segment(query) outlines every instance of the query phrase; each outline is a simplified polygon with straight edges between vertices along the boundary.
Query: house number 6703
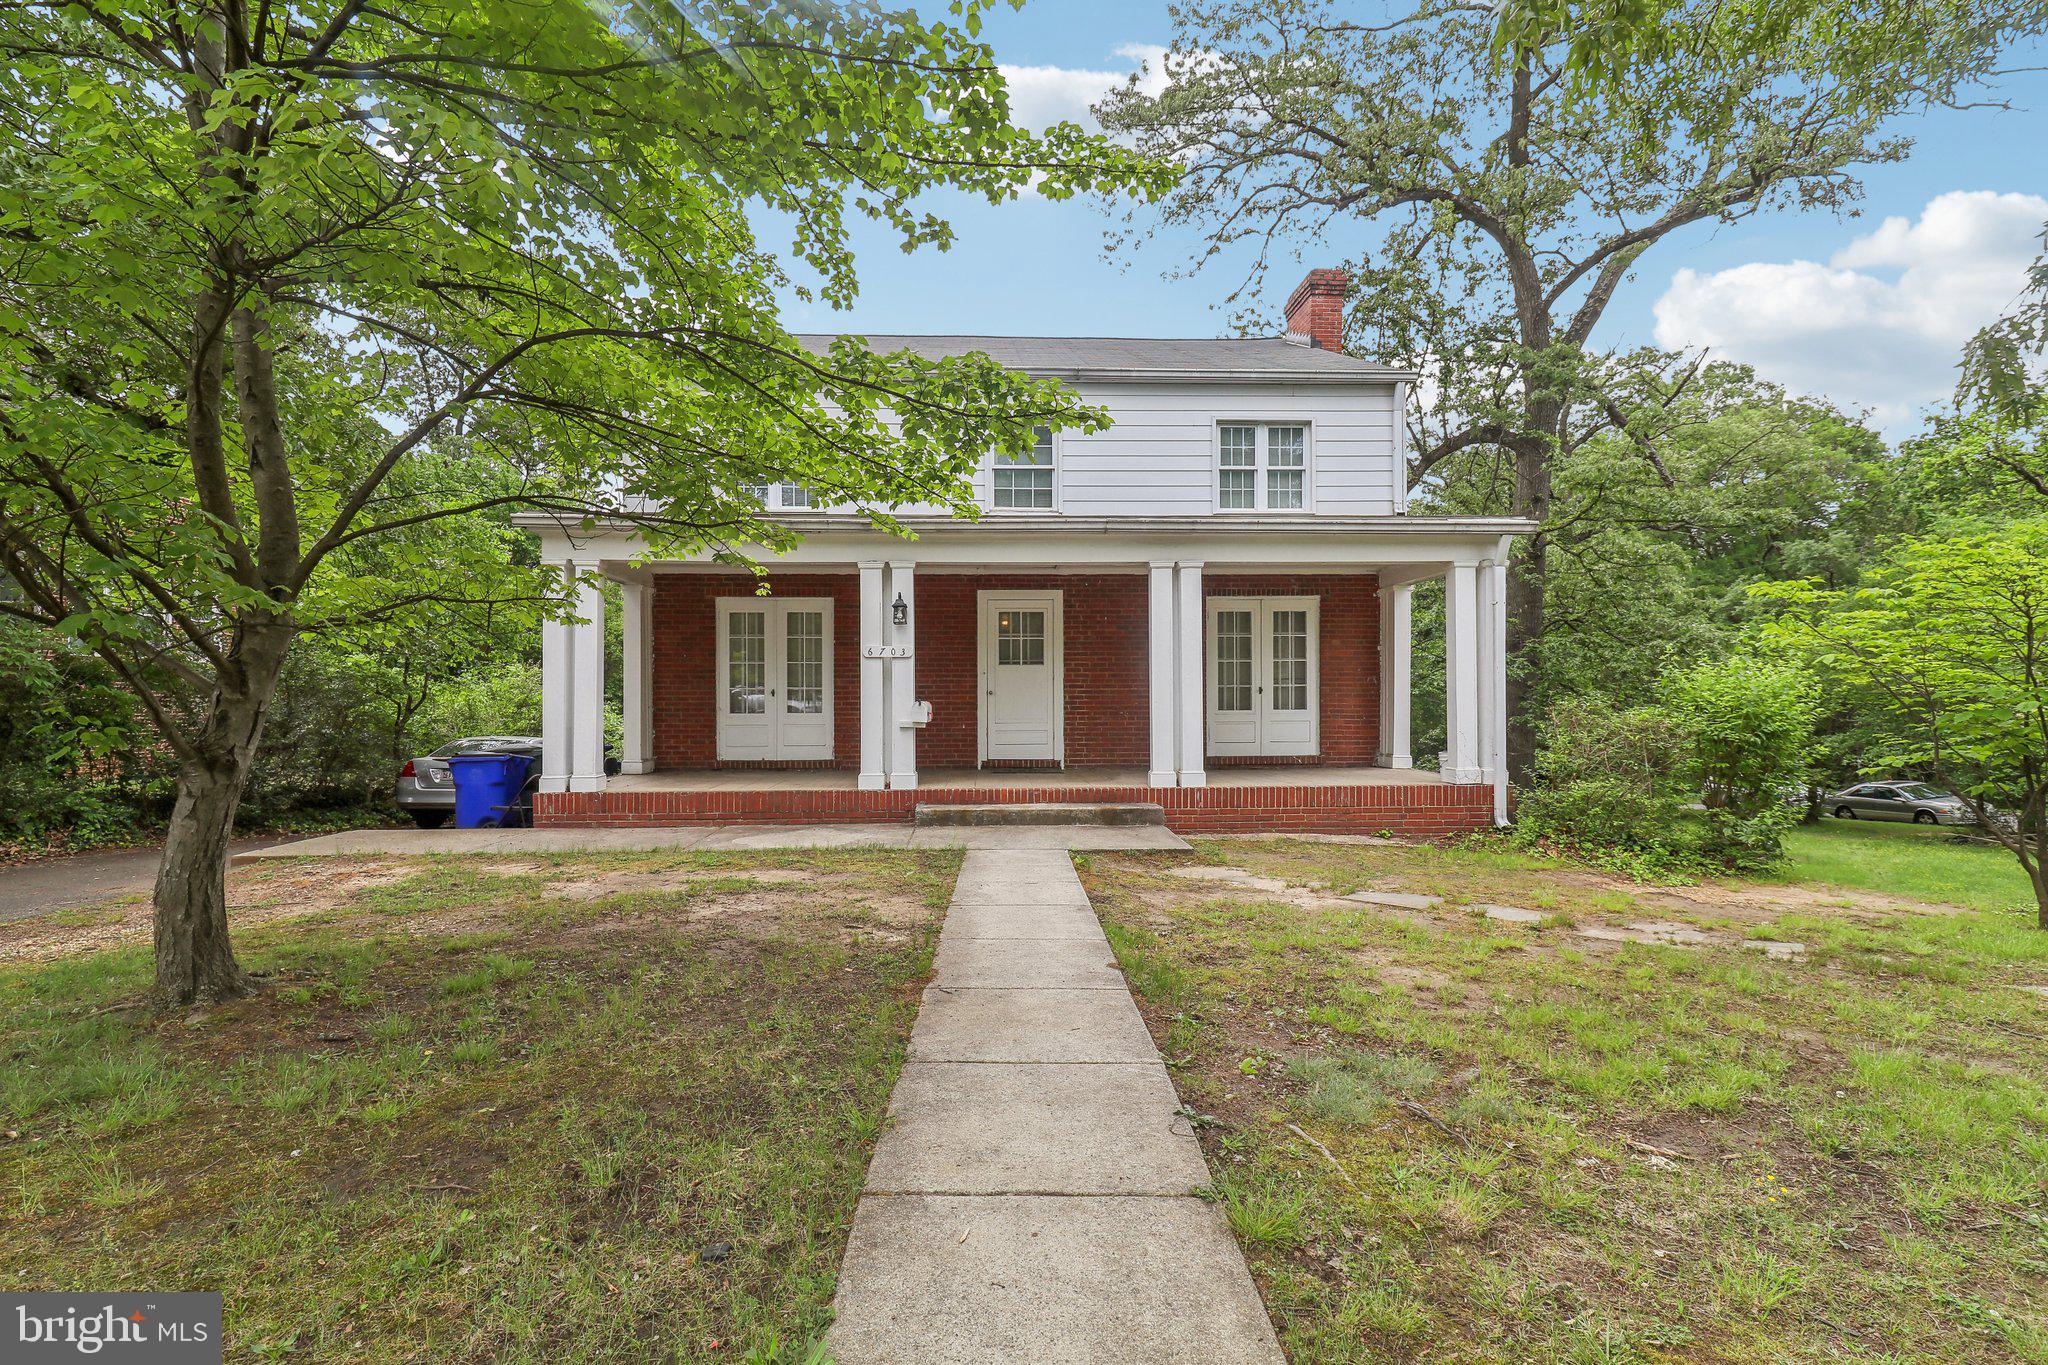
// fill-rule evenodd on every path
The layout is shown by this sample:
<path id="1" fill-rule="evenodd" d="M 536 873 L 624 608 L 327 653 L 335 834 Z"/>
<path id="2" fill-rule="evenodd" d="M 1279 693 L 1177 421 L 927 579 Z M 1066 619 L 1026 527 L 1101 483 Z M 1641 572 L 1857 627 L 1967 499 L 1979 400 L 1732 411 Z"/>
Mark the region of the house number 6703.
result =
<path id="1" fill-rule="evenodd" d="M 907 659 L 913 657 L 913 647 L 906 645 L 870 645 L 863 648 L 863 657 L 886 659 Z"/>

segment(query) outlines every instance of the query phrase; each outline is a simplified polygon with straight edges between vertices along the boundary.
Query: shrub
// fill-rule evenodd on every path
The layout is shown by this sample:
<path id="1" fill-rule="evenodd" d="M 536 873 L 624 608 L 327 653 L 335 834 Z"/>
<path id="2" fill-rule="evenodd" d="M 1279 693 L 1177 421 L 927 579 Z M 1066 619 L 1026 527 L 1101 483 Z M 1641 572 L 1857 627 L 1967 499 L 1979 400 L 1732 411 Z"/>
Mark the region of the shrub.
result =
<path id="1" fill-rule="evenodd" d="M 1539 785 L 1521 800 L 1518 824 L 1525 833 L 1588 848 L 1613 848 L 1643 852 L 1675 851 L 1682 843 L 1682 775 L 1686 758 L 1684 737 L 1666 714 L 1654 708 L 1617 709 L 1603 702 L 1584 700 L 1559 705 L 1549 716 L 1538 761 Z"/>
<path id="2" fill-rule="evenodd" d="M 1667 676 L 1661 688 L 1664 708 L 1687 741 L 1686 773 L 1706 800 L 1707 812 L 1701 851 L 1737 867 L 1767 866 L 1782 857 L 1782 836 L 1795 817 L 1787 805 L 1787 793 L 1797 790 L 1810 762 L 1820 705 L 1820 690 L 1808 673 L 1788 664 L 1746 656 L 1699 664 Z"/>

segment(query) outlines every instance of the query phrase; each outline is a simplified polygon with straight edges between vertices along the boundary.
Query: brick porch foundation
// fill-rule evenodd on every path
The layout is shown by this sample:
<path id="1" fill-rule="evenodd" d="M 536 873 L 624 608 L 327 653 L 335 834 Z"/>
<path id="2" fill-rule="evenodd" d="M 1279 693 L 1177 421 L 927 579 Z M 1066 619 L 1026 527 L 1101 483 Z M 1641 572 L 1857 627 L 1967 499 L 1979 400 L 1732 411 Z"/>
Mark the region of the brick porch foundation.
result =
<path id="1" fill-rule="evenodd" d="M 1491 827 L 1493 791 L 1488 786 L 1386 783 L 1369 785 L 1216 786 L 1193 788 L 1150 788 L 1142 786 L 951 787 L 904 791 L 812 790 L 648 790 L 596 793 L 541 793 L 536 796 L 535 823 L 542 826 L 634 827 L 721 824 L 908 822 L 917 803 L 1005 804 L 1047 802 L 1155 802 L 1164 807 L 1168 827 L 1182 833 L 1388 833 L 1411 838 L 1440 838 Z"/>

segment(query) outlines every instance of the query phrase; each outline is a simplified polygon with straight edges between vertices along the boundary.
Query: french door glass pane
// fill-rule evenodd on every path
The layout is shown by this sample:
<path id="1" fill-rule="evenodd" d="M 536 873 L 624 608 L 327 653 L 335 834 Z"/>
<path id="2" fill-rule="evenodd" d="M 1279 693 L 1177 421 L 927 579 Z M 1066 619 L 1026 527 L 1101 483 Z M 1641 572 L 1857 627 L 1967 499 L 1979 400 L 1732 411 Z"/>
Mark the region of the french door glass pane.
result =
<path id="1" fill-rule="evenodd" d="M 1216 620 L 1216 669 L 1217 707 L 1218 712 L 1249 712 L 1252 708 L 1253 686 L 1253 612 L 1246 610 L 1219 610 Z"/>
<path id="2" fill-rule="evenodd" d="M 1273 709 L 1277 711 L 1305 711 L 1308 707 L 1308 635 L 1306 610 L 1273 610 L 1271 620 Z"/>
<path id="3" fill-rule="evenodd" d="M 792 611 L 787 614 L 785 632 L 785 710 L 787 714 L 818 715 L 824 712 L 824 640 L 823 613 L 819 611 Z"/>
<path id="4" fill-rule="evenodd" d="M 1046 613 L 1041 610 L 1006 610 L 998 613 L 997 628 L 997 662 L 999 666 L 1043 666 L 1046 661 Z"/>
<path id="5" fill-rule="evenodd" d="M 765 613 L 758 611 L 731 612 L 728 625 L 727 670 L 728 713 L 736 715 L 760 715 L 766 712 L 766 636 Z"/>

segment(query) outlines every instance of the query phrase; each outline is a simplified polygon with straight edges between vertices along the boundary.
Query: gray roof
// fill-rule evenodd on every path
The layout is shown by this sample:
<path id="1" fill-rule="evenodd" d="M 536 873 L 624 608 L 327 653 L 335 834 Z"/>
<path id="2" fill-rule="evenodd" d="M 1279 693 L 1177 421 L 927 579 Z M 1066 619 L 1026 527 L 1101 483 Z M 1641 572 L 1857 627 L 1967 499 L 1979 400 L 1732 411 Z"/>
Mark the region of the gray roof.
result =
<path id="1" fill-rule="evenodd" d="M 932 360 L 981 352 L 1007 368 L 1040 375 L 1060 377 L 1122 377 L 1190 380 L 1212 378 L 1246 379 L 1381 380 L 1413 377 L 1414 372 L 1274 337 L 1196 339 L 863 334 L 869 348 L 881 354 L 906 349 Z M 837 334 L 802 334 L 798 340 L 811 351 L 822 352 L 837 339 Z"/>

